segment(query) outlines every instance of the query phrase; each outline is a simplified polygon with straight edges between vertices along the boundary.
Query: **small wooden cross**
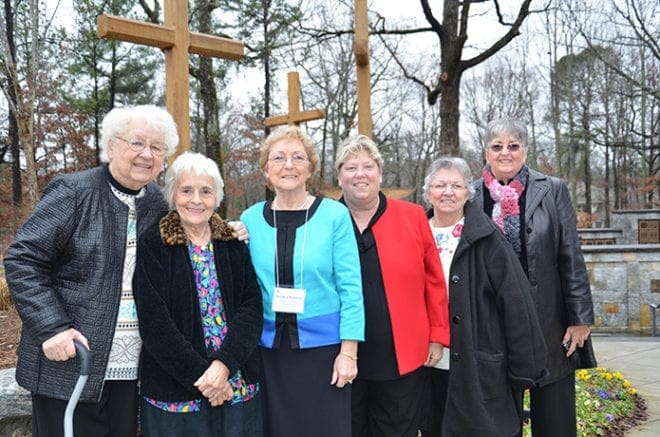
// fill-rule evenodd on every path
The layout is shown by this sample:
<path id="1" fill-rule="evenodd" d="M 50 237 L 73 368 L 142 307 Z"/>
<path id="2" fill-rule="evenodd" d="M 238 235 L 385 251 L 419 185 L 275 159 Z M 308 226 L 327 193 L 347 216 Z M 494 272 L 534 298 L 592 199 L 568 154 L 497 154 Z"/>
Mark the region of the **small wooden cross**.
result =
<path id="1" fill-rule="evenodd" d="M 368 13 L 367 0 L 355 0 L 355 34 L 353 47 L 357 66 L 356 72 L 357 80 L 358 121 L 358 132 L 371 138 L 372 136 L 372 125 L 370 91 L 370 73 L 368 33 Z"/>
<path id="2" fill-rule="evenodd" d="M 286 124 L 291 125 L 298 125 L 302 122 L 325 118 L 325 111 L 322 109 L 316 109 L 305 111 L 300 111 L 300 84 L 298 72 L 288 72 L 288 114 L 280 116 L 269 117 L 265 121 L 265 127 L 272 127 Z"/>
<path id="3" fill-rule="evenodd" d="M 177 154 L 190 149 L 189 78 L 189 53 L 233 60 L 241 59 L 244 55 L 244 47 L 242 42 L 220 37 L 188 31 L 188 0 L 164 0 L 164 25 L 158 25 L 104 14 L 97 17 L 97 35 L 102 38 L 106 38 L 156 47 L 164 49 L 166 58 L 166 106 L 176 122 L 180 139 Z"/>

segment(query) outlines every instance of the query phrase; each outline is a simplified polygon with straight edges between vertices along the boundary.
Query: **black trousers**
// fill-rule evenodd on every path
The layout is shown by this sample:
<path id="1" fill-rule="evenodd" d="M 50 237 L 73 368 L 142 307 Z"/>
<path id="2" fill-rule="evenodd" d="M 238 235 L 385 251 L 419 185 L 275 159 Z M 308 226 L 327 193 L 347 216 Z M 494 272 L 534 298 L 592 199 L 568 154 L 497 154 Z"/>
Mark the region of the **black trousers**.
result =
<path id="1" fill-rule="evenodd" d="M 556 382 L 540 388 L 535 388 L 530 390 L 530 405 L 532 433 L 533 437 L 576 437 L 575 385 L 575 375 L 571 373 L 566 377 Z"/>
<path id="2" fill-rule="evenodd" d="M 425 383 L 422 410 L 424 414 L 420 427 L 421 437 L 442 437 L 442 424 L 446 405 L 449 382 L 449 371 L 440 369 L 428 368 L 427 373 L 429 374 L 428 383 Z"/>
<path id="3" fill-rule="evenodd" d="M 422 418 L 422 401 L 423 391 L 428 375 L 425 368 L 421 368 L 394 380 L 381 381 L 375 380 L 363 380 L 359 377 L 353 382 L 352 395 L 352 437 L 417 437 Z"/>
<path id="4" fill-rule="evenodd" d="M 79 402 L 75 410 L 73 420 L 73 431 L 75 437 L 135 437 L 137 433 L 137 421 L 138 401 L 137 381 L 109 381 L 105 383 L 100 402 Z M 64 417 L 67 401 L 34 394 L 32 394 L 32 437 L 60 437 L 64 435 Z"/>

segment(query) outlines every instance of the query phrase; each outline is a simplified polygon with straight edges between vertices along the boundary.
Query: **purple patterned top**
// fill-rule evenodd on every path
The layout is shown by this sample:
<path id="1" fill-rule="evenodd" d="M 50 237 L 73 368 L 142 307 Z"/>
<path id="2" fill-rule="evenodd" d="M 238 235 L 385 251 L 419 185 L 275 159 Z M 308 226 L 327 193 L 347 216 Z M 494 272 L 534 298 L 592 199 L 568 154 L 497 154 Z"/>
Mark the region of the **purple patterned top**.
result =
<path id="1" fill-rule="evenodd" d="M 203 246 L 198 246 L 188 242 L 189 254 L 193 269 L 197 291 L 206 347 L 212 351 L 217 351 L 220 347 L 228 329 L 215 264 L 213 243 Z M 235 404 L 247 401 L 254 397 L 259 390 L 259 384 L 247 384 L 239 371 L 228 380 L 234 391 L 233 397 L 230 403 Z M 200 411 L 202 399 L 179 402 L 170 402 L 160 401 L 145 397 L 148 403 L 160 409 L 170 412 L 183 413 Z"/>

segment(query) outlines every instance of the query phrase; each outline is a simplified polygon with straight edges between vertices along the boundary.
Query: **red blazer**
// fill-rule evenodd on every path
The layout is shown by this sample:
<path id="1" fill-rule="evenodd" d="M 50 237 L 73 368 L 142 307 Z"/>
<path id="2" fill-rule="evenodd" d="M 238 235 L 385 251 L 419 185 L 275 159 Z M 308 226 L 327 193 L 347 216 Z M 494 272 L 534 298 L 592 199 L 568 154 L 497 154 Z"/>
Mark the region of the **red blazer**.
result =
<path id="1" fill-rule="evenodd" d="M 403 375 L 417 369 L 427 360 L 429 342 L 440 343 L 445 346 L 449 346 L 449 319 L 447 295 L 444 277 L 436 246 L 423 207 L 411 203 L 388 198 L 386 210 L 372 228 L 376 242 L 377 249 L 392 326 L 394 344 L 399 373 Z"/>

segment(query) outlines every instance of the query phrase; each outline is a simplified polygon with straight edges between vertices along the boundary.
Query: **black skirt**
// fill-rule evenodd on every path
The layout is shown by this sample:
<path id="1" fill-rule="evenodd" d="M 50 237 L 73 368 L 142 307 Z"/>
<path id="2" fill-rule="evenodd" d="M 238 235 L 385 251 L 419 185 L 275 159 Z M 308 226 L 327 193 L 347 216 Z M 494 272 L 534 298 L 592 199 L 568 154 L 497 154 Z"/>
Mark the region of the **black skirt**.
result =
<path id="1" fill-rule="evenodd" d="M 322 347 L 305 349 L 291 349 L 288 335 L 283 335 L 279 349 L 260 348 L 264 366 L 262 395 L 264 403 L 264 435 L 270 437 L 339 437 L 351 435 L 351 389 L 350 384 L 341 389 L 330 384 L 332 375 L 334 361 L 340 350 L 340 344 Z"/>

